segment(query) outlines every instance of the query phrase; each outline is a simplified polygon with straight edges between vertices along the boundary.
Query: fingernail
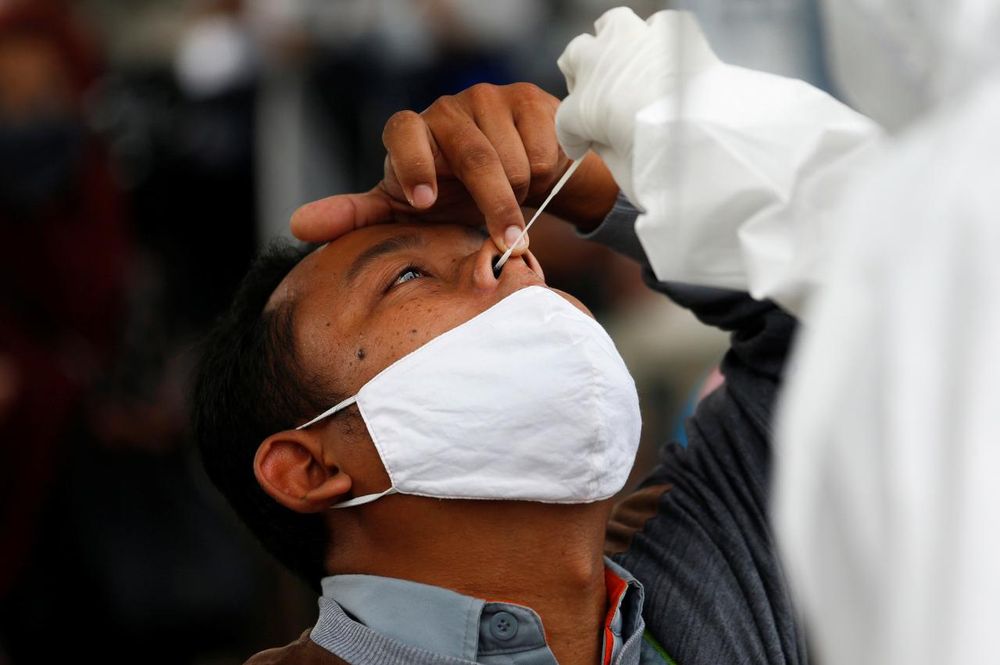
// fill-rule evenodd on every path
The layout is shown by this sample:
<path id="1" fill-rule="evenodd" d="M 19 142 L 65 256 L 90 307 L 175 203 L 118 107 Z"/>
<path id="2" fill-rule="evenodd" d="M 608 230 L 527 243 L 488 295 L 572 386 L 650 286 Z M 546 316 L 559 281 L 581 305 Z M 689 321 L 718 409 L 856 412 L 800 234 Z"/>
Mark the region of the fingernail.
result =
<path id="1" fill-rule="evenodd" d="M 522 230 L 520 227 L 512 225 L 507 227 L 504 233 L 504 241 L 507 249 L 511 248 L 517 242 Z M 518 243 L 518 247 L 524 247 L 527 238 L 526 236 Z"/>
<path id="2" fill-rule="evenodd" d="M 412 204 L 418 208 L 426 208 L 432 205 L 434 200 L 434 196 L 433 189 L 428 185 L 424 184 L 420 184 L 414 187 L 412 197 Z"/>

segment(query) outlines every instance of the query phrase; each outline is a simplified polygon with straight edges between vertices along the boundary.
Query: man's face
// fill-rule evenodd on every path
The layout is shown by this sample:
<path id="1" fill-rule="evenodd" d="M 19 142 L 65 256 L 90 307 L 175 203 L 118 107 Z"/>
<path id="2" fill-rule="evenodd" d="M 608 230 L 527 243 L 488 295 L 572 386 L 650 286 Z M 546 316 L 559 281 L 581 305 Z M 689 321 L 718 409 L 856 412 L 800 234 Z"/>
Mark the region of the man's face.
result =
<path id="1" fill-rule="evenodd" d="M 509 259 L 498 278 L 493 276 L 492 261 L 501 252 L 475 228 L 454 224 L 381 224 L 357 230 L 313 252 L 288 275 L 271 297 L 269 308 L 291 299 L 295 302 L 293 323 L 297 350 L 308 375 L 322 377 L 330 388 L 346 396 L 355 394 L 366 382 L 390 364 L 434 338 L 476 316 L 515 291 L 533 285 L 545 285 L 541 267 L 530 254 Z M 571 295 L 560 294 L 588 315 L 589 311 Z"/>

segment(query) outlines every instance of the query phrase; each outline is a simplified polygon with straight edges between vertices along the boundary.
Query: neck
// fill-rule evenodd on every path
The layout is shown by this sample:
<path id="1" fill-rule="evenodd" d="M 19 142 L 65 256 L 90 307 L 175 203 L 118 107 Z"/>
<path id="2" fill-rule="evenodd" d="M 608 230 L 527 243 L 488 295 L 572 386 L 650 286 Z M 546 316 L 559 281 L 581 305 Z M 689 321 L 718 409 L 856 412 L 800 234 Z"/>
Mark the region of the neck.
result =
<path id="1" fill-rule="evenodd" d="M 607 608 L 603 553 L 608 507 L 607 503 L 561 505 L 511 501 L 473 501 L 441 500 L 399 495 L 388 497 L 357 510 L 334 511 L 330 518 L 331 546 L 326 565 L 331 574 L 369 574 L 404 579 L 446 588 L 473 597 L 528 606 L 541 616 L 549 646 L 560 663 L 568 665 L 599 663 L 603 622 Z"/>

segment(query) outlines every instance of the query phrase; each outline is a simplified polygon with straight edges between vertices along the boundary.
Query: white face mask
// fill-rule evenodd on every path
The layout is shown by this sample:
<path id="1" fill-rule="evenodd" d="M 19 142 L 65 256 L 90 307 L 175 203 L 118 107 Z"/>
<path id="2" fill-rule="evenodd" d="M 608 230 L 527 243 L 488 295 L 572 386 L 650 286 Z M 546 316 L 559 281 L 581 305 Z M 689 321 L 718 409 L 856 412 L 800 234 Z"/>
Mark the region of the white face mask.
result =
<path id="1" fill-rule="evenodd" d="M 390 479 L 390 489 L 337 504 L 335 508 L 360 505 L 394 493 L 453 499 L 525 500 L 552 503 L 586 503 L 610 497 L 623 487 L 634 461 L 642 424 L 634 382 L 608 334 L 598 323 L 548 289 L 533 286 L 515 292 L 481 314 L 430 341 L 377 374 L 353 396 L 297 429 L 302 429 L 356 403 Z"/>

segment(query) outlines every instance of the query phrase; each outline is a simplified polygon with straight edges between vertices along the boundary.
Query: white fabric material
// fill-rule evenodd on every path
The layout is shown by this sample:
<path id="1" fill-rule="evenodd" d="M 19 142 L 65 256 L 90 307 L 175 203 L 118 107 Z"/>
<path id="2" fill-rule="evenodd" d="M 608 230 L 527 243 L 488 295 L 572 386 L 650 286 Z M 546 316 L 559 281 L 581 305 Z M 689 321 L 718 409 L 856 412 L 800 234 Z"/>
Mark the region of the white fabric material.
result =
<path id="1" fill-rule="evenodd" d="M 647 46 L 635 35 L 563 64 L 577 102 L 559 116 L 567 146 L 577 150 L 588 141 L 614 146 L 613 157 L 636 146 L 634 162 L 610 161 L 615 177 L 627 184 L 647 213 L 665 214 L 655 222 L 663 242 L 642 240 L 654 268 L 673 279 L 749 289 L 758 297 L 773 297 L 806 320 L 788 374 L 776 432 L 775 524 L 796 596 L 806 614 L 819 663 L 995 663 L 1000 605 L 1000 503 L 1000 416 L 994 383 L 1000 374 L 1000 264 L 995 255 L 1000 242 L 1000 74 L 999 3 L 992 0 L 823 0 L 838 74 L 852 98 L 903 134 L 885 141 L 874 126 L 833 102 L 774 83 L 711 72 L 698 78 L 663 73 L 670 59 L 626 58 Z M 667 84 L 676 107 L 617 108 L 616 96 Z M 617 128 L 593 131 L 586 120 L 607 112 Z M 605 59 L 623 62 L 617 82 L 601 69 Z M 801 139 L 796 151 L 780 135 L 782 128 Z M 774 100 L 775 123 L 757 113 Z M 643 134 L 642 124 L 661 129 Z"/>
<path id="2" fill-rule="evenodd" d="M 997 627 L 1000 617 L 1000 412 L 995 385 L 1000 372 L 1000 199 L 997 195 L 1000 175 L 1000 77 L 992 85 L 962 99 L 960 110 L 932 119 L 895 145 L 867 182 L 857 184 L 839 214 L 845 229 L 823 291 L 810 307 L 810 328 L 803 337 L 786 385 L 777 434 L 776 525 L 799 600 L 811 619 L 812 638 L 821 663 L 997 663 Z"/>
<path id="3" fill-rule="evenodd" d="M 812 625 L 818 655 L 823 662 L 890 663 L 934 662 L 971 664 L 996 662 L 1000 598 L 1000 495 L 1000 413 L 994 395 L 1000 363 L 1000 265 L 995 254 L 1000 242 L 1000 161 L 1000 2 L 987 0 L 823 0 L 834 74 L 853 102 L 893 129 L 905 128 L 867 177 L 853 183 L 838 215 L 845 230 L 835 247 L 825 287 L 810 304 L 812 325 L 802 336 L 778 425 L 775 518 L 790 574 Z"/>
<path id="4" fill-rule="evenodd" d="M 595 150 L 612 172 L 618 185 L 633 204 L 640 204 L 633 181 L 632 156 L 635 116 L 641 110 L 661 98 L 672 84 L 687 79 L 716 65 L 718 60 L 701 37 L 694 16 L 687 12 L 666 11 L 656 13 L 645 23 L 630 8 L 610 9 L 595 22 L 596 36 L 585 34 L 576 37 L 566 48 L 557 63 L 565 77 L 569 94 L 561 103 L 557 113 L 557 135 L 562 148 L 572 159 L 580 159 L 589 148 Z M 688 35 L 698 31 L 699 39 L 666 39 L 678 35 Z"/>
<path id="5" fill-rule="evenodd" d="M 874 123 L 804 82 L 724 64 L 711 51 L 693 17 L 686 12 L 660 11 L 644 22 L 626 8 L 610 10 L 596 22 L 597 36 L 583 35 L 573 40 L 559 59 L 570 93 L 556 115 L 560 142 L 571 157 L 592 147 L 607 163 L 626 196 L 642 211 L 635 229 L 659 280 L 687 281 L 724 288 L 746 289 L 757 298 L 769 297 L 797 312 L 815 285 L 829 239 L 838 222 L 829 212 L 847 181 L 870 160 L 881 134 Z"/>
<path id="6" fill-rule="evenodd" d="M 586 503 L 610 497 L 623 487 L 634 462 L 642 424 L 635 385 L 611 338 L 598 323 L 547 288 L 532 286 L 515 292 L 481 314 L 439 336 L 387 367 L 363 386 L 356 396 L 357 405 L 391 481 L 390 492 L 448 499 L 497 499 L 565 503 Z M 369 503 L 390 491 L 351 499 L 350 505 Z M 320 417 L 326 417 L 350 404 L 349 400 Z"/>
<path id="7" fill-rule="evenodd" d="M 949 105 L 956 95 L 982 79 L 1000 56 L 1000 4 L 994 0 L 821 0 L 828 63 L 835 79 L 851 103 L 892 130 L 903 128 L 938 104 Z"/>

